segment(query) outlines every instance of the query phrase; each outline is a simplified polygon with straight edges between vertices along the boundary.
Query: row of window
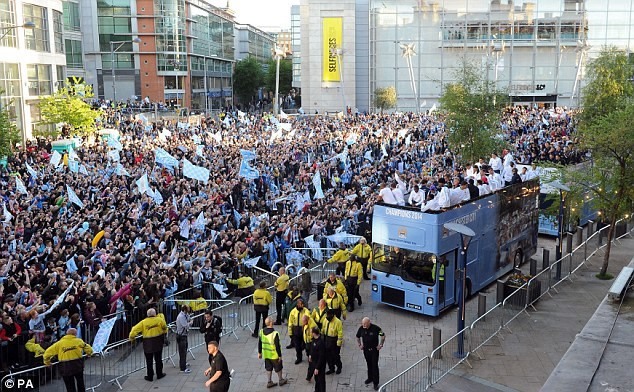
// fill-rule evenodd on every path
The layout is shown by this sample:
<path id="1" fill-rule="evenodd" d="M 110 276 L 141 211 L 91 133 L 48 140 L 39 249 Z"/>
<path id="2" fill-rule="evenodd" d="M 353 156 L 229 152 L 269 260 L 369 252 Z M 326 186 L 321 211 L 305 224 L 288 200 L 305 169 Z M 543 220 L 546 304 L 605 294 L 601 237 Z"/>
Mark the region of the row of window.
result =
<path id="1" fill-rule="evenodd" d="M 48 8 L 30 4 L 23 4 L 23 18 L 24 22 L 32 22 L 35 27 L 22 29 L 24 33 L 26 49 L 42 52 L 50 52 Z M 13 0 L 0 1 L 0 27 L 4 28 L 2 34 L 6 34 L 0 41 L 0 46 L 11 47 L 17 47 L 16 33 L 19 29 L 15 27 L 19 25 L 16 21 L 15 5 Z M 53 48 L 56 53 L 64 53 L 63 30 L 64 32 L 63 13 L 53 9 L 53 28 L 54 44 Z"/>

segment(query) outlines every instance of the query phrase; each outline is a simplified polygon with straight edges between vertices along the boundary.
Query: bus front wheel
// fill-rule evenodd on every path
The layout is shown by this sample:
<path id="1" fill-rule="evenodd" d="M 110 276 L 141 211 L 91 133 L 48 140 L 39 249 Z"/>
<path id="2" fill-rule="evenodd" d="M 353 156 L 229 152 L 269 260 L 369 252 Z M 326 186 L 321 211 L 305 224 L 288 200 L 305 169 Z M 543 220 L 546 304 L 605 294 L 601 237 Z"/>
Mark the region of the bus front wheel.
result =
<path id="1" fill-rule="evenodd" d="M 519 268 L 523 263 L 523 253 L 521 249 L 519 249 L 515 252 L 514 259 L 514 266 L 515 268 Z"/>

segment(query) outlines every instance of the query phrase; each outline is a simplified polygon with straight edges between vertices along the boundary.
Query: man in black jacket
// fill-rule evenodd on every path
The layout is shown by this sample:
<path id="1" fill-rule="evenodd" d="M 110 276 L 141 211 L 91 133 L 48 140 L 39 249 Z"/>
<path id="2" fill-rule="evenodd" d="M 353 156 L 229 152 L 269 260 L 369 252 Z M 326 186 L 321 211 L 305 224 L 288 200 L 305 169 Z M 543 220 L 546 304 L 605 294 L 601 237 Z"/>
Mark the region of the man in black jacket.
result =
<path id="1" fill-rule="evenodd" d="M 309 360 L 314 368 L 315 386 L 315 392 L 325 392 L 326 390 L 325 374 L 326 370 L 326 353 L 325 344 L 320 332 L 319 328 L 315 327 L 312 330 L 312 334 L 313 340 Z"/>
<path id="2" fill-rule="evenodd" d="M 220 341 L 222 332 L 222 318 L 218 316 L 213 315 L 212 311 L 208 309 L 205 313 L 202 325 L 200 327 L 200 332 L 204 334 L 206 344 L 209 345 L 209 343 L 213 341 L 219 343 L 220 345 Z M 210 353 L 209 358 L 210 363 L 213 357 Z"/>

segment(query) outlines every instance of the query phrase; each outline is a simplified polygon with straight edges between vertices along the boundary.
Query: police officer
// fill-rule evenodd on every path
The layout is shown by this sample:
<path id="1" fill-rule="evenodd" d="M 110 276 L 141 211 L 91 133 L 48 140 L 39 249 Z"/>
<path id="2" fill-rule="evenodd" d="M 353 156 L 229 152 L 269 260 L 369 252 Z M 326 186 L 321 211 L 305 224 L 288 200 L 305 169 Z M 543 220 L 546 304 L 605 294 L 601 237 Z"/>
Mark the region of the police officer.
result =
<path id="1" fill-rule="evenodd" d="M 253 297 L 255 316 L 255 327 L 252 336 L 257 338 L 260 325 L 260 318 L 262 321 L 262 325 L 264 328 L 264 319 L 268 316 L 269 310 L 269 306 L 272 302 L 272 297 L 270 293 L 266 289 L 266 282 L 260 281 L 259 288 L 254 291 Z"/>
<path id="2" fill-rule="evenodd" d="M 313 373 L 315 378 L 315 392 L 326 392 L 325 371 L 327 358 L 325 343 L 319 328 L 316 327 L 312 329 L 312 342 L 309 360 L 313 369 Z"/>
<path id="3" fill-rule="evenodd" d="M 304 343 L 302 327 L 302 320 L 304 316 L 310 317 L 310 313 L 308 309 L 304 307 L 304 300 L 300 297 L 297 301 L 294 309 L 290 312 L 288 322 L 288 335 L 290 336 L 292 344 L 296 351 L 296 359 L 295 363 L 296 365 L 302 362 L 302 355 L 304 347 Z"/>
<path id="4" fill-rule="evenodd" d="M 284 385 L 289 381 L 283 377 L 283 369 L 282 354 L 279 335 L 279 333 L 273 329 L 273 320 L 271 317 L 267 317 L 265 321 L 266 328 L 262 329 L 260 332 L 258 344 L 258 358 L 260 359 L 264 358 L 265 362 L 265 368 L 268 374 L 268 379 L 267 388 L 273 387 L 279 384 L 280 386 Z M 274 383 L 272 380 L 272 372 L 274 369 L 278 376 L 278 383 Z"/>
<path id="5" fill-rule="evenodd" d="M 383 347 L 385 340 L 385 336 L 381 328 L 376 325 L 372 324 L 369 318 L 366 317 L 362 319 L 361 326 L 357 332 L 356 337 L 359 348 L 363 351 L 367 366 L 368 377 L 365 381 L 365 385 L 372 383 L 374 384 L 374 389 L 379 390 L 379 369 L 378 365 L 379 357 L 379 352 Z"/>
<path id="6" fill-rule="evenodd" d="M 141 332 L 143 337 L 143 347 L 146 359 L 147 374 L 144 378 L 148 381 L 153 381 L 154 372 L 153 371 L 153 359 L 156 365 L 156 371 L 157 379 L 161 379 L 167 374 L 163 373 L 162 351 L 165 340 L 165 336 L 167 332 L 167 325 L 162 314 L 158 317 L 154 308 L 147 309 L 147 317 L 135 325 L 131 330 L 129 336 L 129 340 L 133 341 Z"/>
<path id="7" fill-rule="evenodd" d="M 56 356 L 59 361 L 59 368 L 60 374 L 63 378 L 67 392 L 81 392 L 85 391 L 84 374 L 84 363 L 83 354 L 90 356 L 93 352 L 92 347 L 80 338 L 76 337 L 77 331 L 75 328 L 69 328 L 64 336 L 57 342 L 52 345 L 45 351 L 43 360 L 46 366 L 50 366 L 52 358 Z"/>
<path id="8" fill-rule="evenodd" d="M 335 315 L 335 311 L 332 309 L 328 309 L 326 320 L 324 321 L 321 332 L 324 336 L 325 347 L 326 349 L 326 358 L 329 369 L 326 373 L 327 376 L 333 373 L 340 374 L 342 370 L 342 363 L 340 355 L 341 347 L 343 343 L 343 326 L 341 321 Z"/>

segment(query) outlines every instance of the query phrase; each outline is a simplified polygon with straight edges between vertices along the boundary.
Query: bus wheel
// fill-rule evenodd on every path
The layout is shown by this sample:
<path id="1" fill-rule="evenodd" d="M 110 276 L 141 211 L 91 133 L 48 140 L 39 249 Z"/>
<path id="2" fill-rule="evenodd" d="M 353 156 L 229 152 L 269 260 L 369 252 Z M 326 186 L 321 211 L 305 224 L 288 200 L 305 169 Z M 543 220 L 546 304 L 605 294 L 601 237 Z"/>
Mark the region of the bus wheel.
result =
<path id="1" fill-rule="evenodd" d="M 523 253 L 521 249 L 519 249 L 515 252 L 514 259 L 514 266 L 515 268 L 519 268 L 523 263 Z"/>

